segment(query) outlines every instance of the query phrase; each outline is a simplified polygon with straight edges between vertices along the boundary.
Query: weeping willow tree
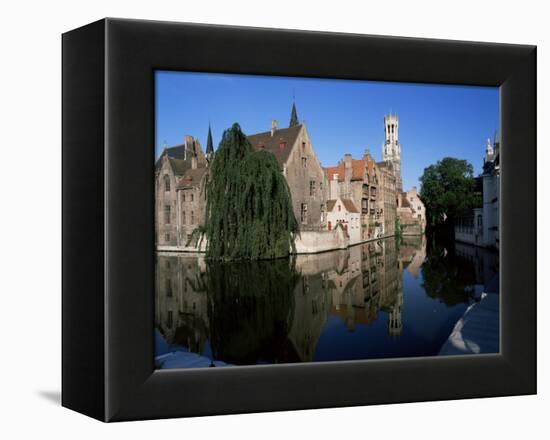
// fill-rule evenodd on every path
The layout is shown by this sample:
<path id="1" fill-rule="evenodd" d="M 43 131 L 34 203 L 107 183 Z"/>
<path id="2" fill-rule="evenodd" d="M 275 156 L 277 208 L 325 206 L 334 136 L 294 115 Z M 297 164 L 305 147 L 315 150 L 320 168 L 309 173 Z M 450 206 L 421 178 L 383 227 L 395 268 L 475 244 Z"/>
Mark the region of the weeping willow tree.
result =
<path id="1" fill-rule="evenodd" d="M 234 124 L 231 128 L 225 131 L 211 166 L 208 181 L 206 185 L 207 201 L 204 228 L 200 231 L 207 239 L 206 257 L 212 259 L 269 259 L 289 256 L 290 249 L 294 249 L 294 240 L 297 229 L 297 223 L 293 212 L 290 192 L 285 178 L 281 173 L 274 155 L 265 151 L 255 151 L 238 124 Z"/>

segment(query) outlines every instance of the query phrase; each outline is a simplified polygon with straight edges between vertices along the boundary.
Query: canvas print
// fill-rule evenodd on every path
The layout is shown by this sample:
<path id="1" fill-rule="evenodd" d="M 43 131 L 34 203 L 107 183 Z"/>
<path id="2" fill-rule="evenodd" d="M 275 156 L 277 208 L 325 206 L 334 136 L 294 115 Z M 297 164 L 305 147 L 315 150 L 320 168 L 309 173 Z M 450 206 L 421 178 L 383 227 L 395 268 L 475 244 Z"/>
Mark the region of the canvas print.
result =
<path id="1" fill-rule="evenodd" d="M 499 250 L 500 156 L 498 88 L 226 74 L 156 71 L 155 76 L 155 198 L 155 363 L 156 369 L 230 367 L 249 365 L 491 354 L 500 352 Z"/>

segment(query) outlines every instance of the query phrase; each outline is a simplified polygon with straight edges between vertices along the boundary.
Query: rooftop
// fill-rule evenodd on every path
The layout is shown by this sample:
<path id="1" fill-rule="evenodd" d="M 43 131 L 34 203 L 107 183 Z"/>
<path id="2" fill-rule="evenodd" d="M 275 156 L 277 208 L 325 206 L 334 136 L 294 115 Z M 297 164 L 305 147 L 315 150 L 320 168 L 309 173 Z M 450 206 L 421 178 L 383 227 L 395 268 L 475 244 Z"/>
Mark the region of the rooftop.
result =
<path id="1" fill-rule="evenodd" d="M 263 132 L 247 136 L 253 147 L 258 150 L 263 149 L 274 154 L 281 169 L 288 159 L 293 146 L 298 138 L 298 135 L 302 127 L 301 123 L 300 125 L 281 129 L 276 129 L 272 136 L 271 131 Z"/>

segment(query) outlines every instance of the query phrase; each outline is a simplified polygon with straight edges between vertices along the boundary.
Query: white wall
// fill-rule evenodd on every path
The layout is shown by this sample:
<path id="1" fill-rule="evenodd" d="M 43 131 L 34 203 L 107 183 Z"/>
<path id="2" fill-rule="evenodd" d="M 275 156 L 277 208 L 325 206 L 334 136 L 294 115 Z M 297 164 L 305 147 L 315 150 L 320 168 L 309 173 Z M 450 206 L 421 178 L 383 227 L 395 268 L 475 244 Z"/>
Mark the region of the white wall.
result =
<path id="1" fill-rule="evenodd" d="M 295 241 L 296 253 L 301 254 L 306 254 L 323 252 L 328 250 L 343 249 L 347 248 L 351 241 L 346 237 L 342 228 L 337 228 L 330 231 L 302 231 Z"/>
<path id="2" fill-rule="evenodd" d="M 106 16 L 243 25 L 406 36 L 538 44 L 538 110 L 539 128 L 550 119 L 549 36 L 544 2 L 527 0 L 521 2 L 464 0 L 450 5 L 437 1 L 354 2 L 350 0 L 329 3 L 283 0 L 268 4 L 243 0 L 190 2 L 122 0 L 101 0 L 82 2 L 49 0 L 39 1 L 4 2 L 2 8 L 3 24 L 0 28 L 2 45 L 1 96 L 4 158 L 0 184 L 3 207 L 0 229 L 2 248 L 2 314 L 0 333 L 2 340 L 1 374 L 3 419 L 0 425 L 0 437 L 7 438 L 108 439 L 128 438 L 154 440 L 171 437 L 176 433 L 187 438 L 256 439 L 261 436 L 262 440 L 302 437 L 321 439 L 339 438 L 344 435 L 410 439 L 519 438 L 543 438 L 548 431 L 547 408 L 550 403 L 549 353 L 550 321 L 541 315 L 550 308 L 549 295 L 539 295 L 539 396 L 437 402 L 201 418 L 104 425 L 58 406 L 60 376 L 61 208 L 61 75 L 60 33 Z M 550 191 L 550 179 L 539 168 L 539 202 Z M 544 256 L 550 247 L 550 234 L 539 234 L 539 262 L 545 263 Z M 539 225 L 544 225 L 550 211 L 547 204 L 539 203 Z M 550 162 L 550 149 L 540 148 L 538 160 L 539 167 Z M 539 292 L 550 290 L 548 279 L 539 269 Z M 547 130 L 539 130 L 539 145 L 549 145 Z M 10 166 L 16 159 L 24 162 L 27 174 L 22 177 L 19 166 Z"/>

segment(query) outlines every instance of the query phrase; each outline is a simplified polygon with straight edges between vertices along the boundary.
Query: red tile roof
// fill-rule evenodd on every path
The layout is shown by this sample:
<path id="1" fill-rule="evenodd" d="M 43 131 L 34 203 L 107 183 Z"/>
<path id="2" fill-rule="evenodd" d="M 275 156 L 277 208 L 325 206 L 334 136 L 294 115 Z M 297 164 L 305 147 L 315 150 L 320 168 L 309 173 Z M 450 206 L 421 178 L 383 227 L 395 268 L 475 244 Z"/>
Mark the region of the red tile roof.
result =
<path id="1" fill-rule="evenodd" d="M 365 167 L 366 165 L 365 160 L 359 160 L 351 159 L 352 171 L 352 175 L 351 180 L 363 180 L 365 172 Z M 325 167 L 324 170 L 329 180 L 333 180 L 335 174 L 338 174 L 338 181 L 343 181 L 345 177 L 345 164 L 343 161 L 336 166 L 332 167 Z"/>

